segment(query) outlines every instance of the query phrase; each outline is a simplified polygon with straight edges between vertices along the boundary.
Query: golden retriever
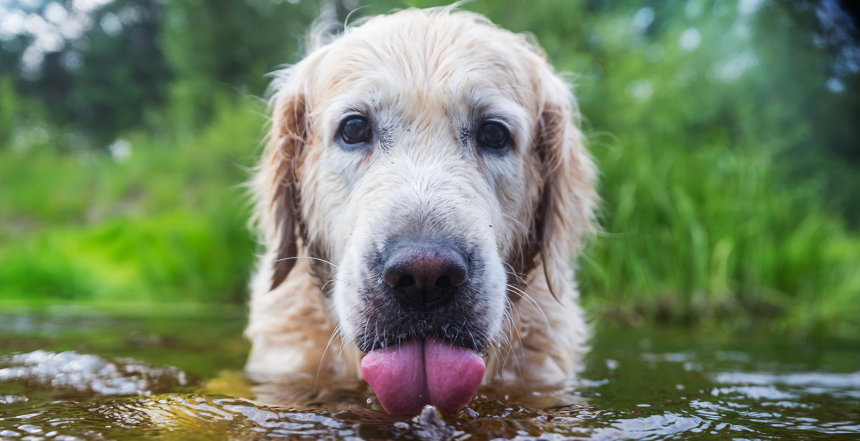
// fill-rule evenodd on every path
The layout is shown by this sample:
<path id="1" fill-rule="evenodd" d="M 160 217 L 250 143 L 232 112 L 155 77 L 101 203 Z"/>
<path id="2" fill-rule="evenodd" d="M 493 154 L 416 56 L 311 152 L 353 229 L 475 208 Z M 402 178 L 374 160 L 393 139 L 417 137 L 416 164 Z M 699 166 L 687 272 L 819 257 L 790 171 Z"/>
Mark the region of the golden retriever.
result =
<path id="1" fill-rule="evenodd" d="M 585 235 L 593 229 L 595 169 L 577 126 L 578 113 L 569 87 L 548 63 L 542 50 L 526 37 L 499 28 L 480 15 L 448 8 L 412 9 L 375 17 L 349 27 L 332 41 L 313 44 L 304 60 L 275 74 L 271 133 L 253 182 L 256 201 L 255 220 L 265 249 L 253 278 L 248 336 L 253 346 L 247 365 L 249 373 L 366 379 L 387 413 L 415 413 L 428 403 L 449 414 L 468 404 L 480 383 L 560 385 L 571 378 L 586 346 L 587 327 L 579 305 L 572 267 Z"/>

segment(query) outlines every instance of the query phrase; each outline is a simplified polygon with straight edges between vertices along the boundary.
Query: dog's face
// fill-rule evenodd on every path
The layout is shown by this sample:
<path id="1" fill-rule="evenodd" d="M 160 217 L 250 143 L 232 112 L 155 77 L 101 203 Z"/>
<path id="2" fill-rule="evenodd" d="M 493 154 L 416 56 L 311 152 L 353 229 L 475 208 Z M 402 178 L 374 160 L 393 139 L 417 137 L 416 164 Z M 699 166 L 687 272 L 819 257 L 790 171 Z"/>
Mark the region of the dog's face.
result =
<path id="1" fill-rule="evenodd" d="M 489 44 L 481 35 L 442 34 L 442 29 L 408 29 L 429 34 L 419 37 L 431 47 L 417 48 L 396 23 L 381 29 L 361 29 L 333 44 L 320 62 L 312 92 L 315 106 L 310 119 L 313 138 L 300 181 L 303 200 L 315 200 L 314 206 L 303 206 L 309 244 L 318 244 L 325 258 L 337 266 L 331 285 L 332 304 L 345 334 L 352 337 L 364 353 L 410 339 L 432 336 L 477 351 L 483 350 L 500 331 L 506 299 L 506 263 L 525 243 L 539 195 L 540 169 L 532 148 L 540 111 L 534 95 L 535 74 L 527 69 L 489 67 L 523 64 L 504 44 Z M 390 51 L 379 50 L 390 44 Z"/>
<path id="2" fill-rule="evenodd" d="M 539 52 L 522 37 L 499 29 L 468 13 L 405 11 L 394 15 L 374 18 L 320 49 L 286 72 L 278 82 L 272 136 L 260 174 L 262 200 L 261 223 L 268 226 L 269 248 L 274 255 L 273 290 L 287 276 L 296 255 L 315 258 L 314 269 L 342 332 L 365 353 L 414 340 L 433 339 L 481 353 L 502 334 L 509 287 L 537 266 L 556 292 L 570 287 L 569 260 L 590 224 L 593 170 L 574 124 L 570 93 Z"/>

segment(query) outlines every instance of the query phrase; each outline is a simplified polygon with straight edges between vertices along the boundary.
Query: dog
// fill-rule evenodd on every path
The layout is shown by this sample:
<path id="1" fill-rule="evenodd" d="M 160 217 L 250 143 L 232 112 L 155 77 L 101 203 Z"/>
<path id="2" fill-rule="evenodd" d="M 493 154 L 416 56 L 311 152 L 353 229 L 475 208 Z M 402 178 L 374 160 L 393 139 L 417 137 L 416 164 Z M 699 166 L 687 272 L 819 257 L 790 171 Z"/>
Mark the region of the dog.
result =
<path id="1" fill-rule="evenodd" d="M 360 21 L 327 42 L 317 38 L 302 61 L 273 75 L 271 130 L 252 183 L 256 204 L 254 220 L 264 250 L 251 283 L 250 317 L 245 336 L 253 343 L 246 368 L 250 374 L 365 379 L 388 414 L 411 414 L 430 404 L 449 414 L 466 405 L 481 384 L 563 385 L 574 377 L 576 366 L 587 348 L 588 328 L 578 298 L 572 265 L 594 227 L 596 171 L 578 125 L 579 114 L 568 84 L 553 70 L 541 48 L 527 37 L 504 30 L 477 14 L 446 7 L 422 10 L 409 9 Z"/>

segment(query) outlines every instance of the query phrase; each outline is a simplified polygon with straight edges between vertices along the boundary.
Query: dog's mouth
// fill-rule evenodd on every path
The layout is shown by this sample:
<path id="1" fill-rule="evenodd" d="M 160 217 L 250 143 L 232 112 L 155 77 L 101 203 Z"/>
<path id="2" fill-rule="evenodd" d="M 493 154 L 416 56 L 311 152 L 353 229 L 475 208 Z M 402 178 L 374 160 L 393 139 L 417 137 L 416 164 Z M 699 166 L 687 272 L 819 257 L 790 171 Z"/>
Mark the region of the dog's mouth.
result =
<path id="1" fill-rule="evenodd" d="M 436 406 L 441 412 L 449 414 L 468 404 L 482 380 L 485 370 L 485 362 L 477 352 L 447 343 L 435 338 L 419 338 L 369 352 L 361 362 L 361 370 L 365 379 L 375 392 L 383 408 L 390 414 L 417 414 L 427 403 Z"/>

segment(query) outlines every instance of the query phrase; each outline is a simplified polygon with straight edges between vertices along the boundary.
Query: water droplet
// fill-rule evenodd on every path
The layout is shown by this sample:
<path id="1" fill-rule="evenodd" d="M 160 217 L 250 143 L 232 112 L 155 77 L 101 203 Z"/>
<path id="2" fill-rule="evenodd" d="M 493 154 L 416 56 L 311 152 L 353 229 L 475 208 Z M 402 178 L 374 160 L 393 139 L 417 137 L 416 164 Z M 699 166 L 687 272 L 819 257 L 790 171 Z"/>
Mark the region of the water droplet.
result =
<path id="1" fill-rule="evenodd" d="M 369 397 L 366 401 L 368 405 L 372 404 L 372 399 L 370 398 Z"/>
<path id="2" fill-rule="evenodd" d="M 485 349 L 483 349 L 479 351 L 479 355 L 483 358 L 485 358 L 489 355 L 487 350 Z"/>

